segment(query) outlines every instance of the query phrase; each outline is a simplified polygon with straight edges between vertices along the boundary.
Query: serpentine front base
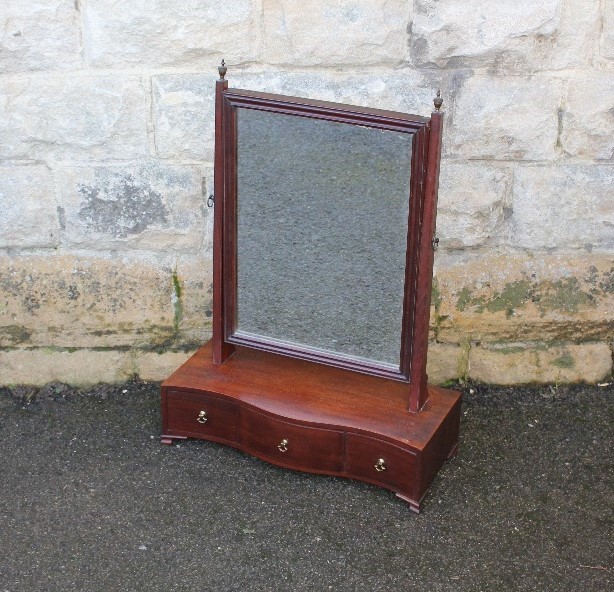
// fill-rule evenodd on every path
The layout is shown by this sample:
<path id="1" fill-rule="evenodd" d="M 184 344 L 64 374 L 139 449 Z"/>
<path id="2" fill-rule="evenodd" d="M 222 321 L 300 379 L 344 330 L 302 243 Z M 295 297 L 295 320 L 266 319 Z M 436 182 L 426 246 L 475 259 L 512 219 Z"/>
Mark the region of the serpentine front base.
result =
<path id="1" fill-rule="evenodd" d="M 392 490 L 415 511 L 419 511 L 428 487 L 446 458 L 455 453 L 458 445 L 461 396 L 459 392 L 430 386 L 428 402 L 419 414 L 407 411 L 407 383 L 376 377 L 247 348 L 240 348 L 222 365 L 213 365 L 211 345 L 207 344 L 162 384 L 163 444 L 171 444 L 175 439 L 200 438 L 232 446 L 278 466 L 301 471 L 358 479 Z"/>

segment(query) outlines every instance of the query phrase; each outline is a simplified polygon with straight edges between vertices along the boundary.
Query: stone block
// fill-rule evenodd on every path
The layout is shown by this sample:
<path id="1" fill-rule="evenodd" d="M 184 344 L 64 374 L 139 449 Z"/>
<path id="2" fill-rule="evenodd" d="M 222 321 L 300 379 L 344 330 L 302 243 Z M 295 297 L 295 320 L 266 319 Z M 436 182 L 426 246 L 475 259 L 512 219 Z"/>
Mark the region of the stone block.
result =
<path id="1" fill-rule="evenodd" d="M 94 76 L 77 74 L 62 76 L 44 76 L 37 75 L 0 78 L 0 158 L 59 160 L 103 160 L 141 157 L 148 154 L 147 120 L 148 92 L 143 80 L 137 76 L 109 75 Z"/>
<path id="2" fill-rule="evenodd" d="M 422 73 L 407 69 L 396 71 L 393 76 L 319 73 L 315 72 L 303 73 L 281 72 L 235 71 L 229 68 L 227 78 L 231 87 L 285 95 L 297 96 L 414 113 L 420 115 L 429 115 L 433 109 L 433 98 L 438 88 L 452 89 L 458 84 L 457 77 L 451 73 L 432 72 Z M 153 115 L 156 151 L 160 158 L 212 162 L 214 151 L 214 97 L 217 72 L 207 74 L 174 74 L 154 76 L 152 80 L 153 92 Z"/>
<path id="3" fill-rule="evenodd" d="M 257 0 L 236 0 L 232 2 L 216 2 L 212 0 L 185 0 L 181 2 L 170 2 L 163 0 L 135 0 L 128 2 L 121 0 L 88 0 L 84 7 L 84 39 L 86 60 L 90 65 L 111 67 L 136 65 L 175 66 L 195 66 L 201 69 L 204 63 L 217 64 L 224 57 L 228 63 L 243 63 L 253 61 L 257 58 L 259 49 L 259 30 L 256 11 L 260 8 Z"/>
<path id="4" fill-rule="evenodd" d="M 264 24 L 264 54 L 266 62 L 296 66 L 334 66 L 343 65 L 400 64 L 408 58 L 408 27 L 411 23 L 412 3 L 401 0 L 339 0 L 333 3 L 307 3 L 300 0 L 264 0 L 263 10 Z"/>
<path id="5" fill-rule="evenodd" d="M 194 345 L 196 347 L 203 344 L 210 339 L 212 330 L 213 302 L 213 284 L 212 257 L 210 253 L 203 255 L 185 255 L 179 258 L 176 264 L 174 280 L 174 287 L 177 298 L 175 304 L 177 327 L 177 342 L 186 346 Z"/>
<path id="6" fill-rule="evenodd" d="M 568 154 L 582 158 L 610 160 L 614 158 L 614 135 L 612 131 L 614 124 L 614 73 L 599 71 L 589 71 L 574 76 L 569 82 L 564 102 L 564 108 L 562 120 L 561 143 L 563 150 Z"/>
<path id="7" fill-rule="evenodd" d="M 0 256 L 0 347 L 44 347 L 48 346 L 70 348 L 160 348 L 174 342 L 177 332 L 172 273 L 175 258 L 158 255 L 119 258 L 100 253 L 97 257 L 60 254 L 47 256 L 35 255 L 18 257 Z"/>
<path id="8" fill-rule="evenodd" d="M 186 352 L 179 352 L 167 351 L 162 353 L 146 352 L 135 352 L 135 364 L 136 372 L 142 380 L 153 381 L 162 381 L 167 378 L 195 353 L 195 350 Z"/>
<path id="9" fill-rule="evenodd" d="M 80 17 L 77 3 L 73 0 L 3 0 L 0 12 L 0 72 L 6 73 L 33 70 L 61 70 L 81 67 Z"/>
<path id="10" fill-rule="evenodd" d="M 428 381 L 432 384 L 442 384 L 450 380 L 454 380 L 464 377 L 464 370 L 463 366 L 464 354 L 463 348 L 455 345 L 445 344 L 430 342 L 428 346 L 427 367 Z"/>
<path id="11" fill-rule="evenodd" d="M 183 160 L 213 161 L 215 126 L 214 116 L 215 80 L 219 77 L 213 74 L 213 68 L 211 74 L 176 74 L 153 76 L 152 81 L 154 130 L 156 151 L 159 157 Z"/>
<path id="12" fill-rule="evenodd" d="M 124 351 L 100 351 L 85 349 L 73 351 L 43 348 L 37 349 L 0 351 L 0 385 L 23 384 L 40 386 L 53 382 L 63 382 L 77 387 L 88 386 L 101 382 L 111 383 L 124 382 L 134 374 L 132 355 Z"/>
<path id="13" fill-rule="evenodd" d="M 605 0 L 601 33 L 600 44 L 600 55 L 608 60 L 614 60 L 614 1 L 610 0 Z"/>
<path id="14" fill-rule="evenodd" d="M 135 248 L 156 251 L 197 251 L 203 242 L 205 219 L 208 215 L 205 201 L 202 172 L 198 166 L 169 165 L 154 161 L 146 161 L 129 165 L 117 166 L 86 166 L 61 169 L 58 174 L 62 189 L 62 207 L 65 242 L 74 248 L 110 249 L 115 248 Z"/>
<path id="15" fill-rule="evenodd" d="M 60 228 L 52 175 L 46 167 L 38 165 L 27 165 L 25 166 L 0 166 L 0 247 L 26 248 L 39 247 L 55 247 L 59 242 Z"/>
<path id="16" fill-rule="evenodd" d="M 612 353 L 607 343 L 592 343 L 549 345 L 537 343 L 538 344 L 519 344 L 515 347 L 511 346 L 495 348 L 472 347 L 469 353 L 469 376 L 472 380 L 493 384 L 510 385 L 532 383 L 570 383 L 581 382 L 596 383 L 608 377 L 612 371 Z"/>
<path id="17" fill-rule="evenodd" d="M 611 255 L 594 253 L 581 255 L 520 252 L 506 253 L 495 250 L 488 253 L 452 253 L 438 252 L 436 260 L 437 295 L 437 341 L 444 343 L 500 343 L 537 341 L 552 342 L 608 341 L 614 333 L 614 260 Z"/>
<path id="18" fill-rule="evenodd" d="M 558 129 L 558 115 L 557 111 L 561 96 L 560 81 L 549 77 L 503 77 L 478 75 L 470 78 L 460 88 L 453 115 L 454 121 L 450 143 L 452 155 L 469 159 L 520 160 L 551 160 L 555 158 Z"/>
<path id="19" fill-rule="evenodd" d="M 434 71 L 417 71 L 413 69 L 403 68 L 390 73 L 381 74 L 377 72 L 366 74 L 358 74 L 346 72 L 290 72 L 276 71 L 259 72 L 254 70 L 234 73 L 230 70 L 227 75 L 231 86 L 246 89 L 308 98 L 404 112 L 425 116 L 429 116 L 433 109 L 433 99 L 438 89 L 442 89 L 444 98 L 444 111 L 451 103 L 450 97 L 463 80 L 463 74 Z"/>
<path id="20" fill-rule="evenodd" d="M 511 198 L 511 174 L 508 168 L 489 164 L 475 165 L 443 161 L 441 169 L 438 206 L 437 235 L 443 248 L 462 248 L 479 246 L 494 236 L 501 234 L 508 205 Z"/>
<path id="21" fill-rule="evenodd" d="M 513 230 L 513 241 L 518 247 L 540 249 L 565 248 L 607 249 L 614 247 L 614 169 L 610 166 L 584 165 L 559 165 L 555 166 L 522 166 L 517 168 L 514 175 L 513 198 L 513 213 L 510 219 Z"/>
<path id="22" fill-rule="evenodd" d="M 488 68 L 491 72 L 524 74 L 530 72 L 588 66 L 592 57 L 592 49 L 598 34 L 599 5 L 592 0 L 544 0 L 540 3 L 529 0 L 505 0 L 501 2 L 484 2 L 480 0 L 467 0 L 461 3 L 455 0 L 418 0 L 415 4 L 415 14 L 411 31 L 411 46 L 413 62 L 418 66 Z"/>

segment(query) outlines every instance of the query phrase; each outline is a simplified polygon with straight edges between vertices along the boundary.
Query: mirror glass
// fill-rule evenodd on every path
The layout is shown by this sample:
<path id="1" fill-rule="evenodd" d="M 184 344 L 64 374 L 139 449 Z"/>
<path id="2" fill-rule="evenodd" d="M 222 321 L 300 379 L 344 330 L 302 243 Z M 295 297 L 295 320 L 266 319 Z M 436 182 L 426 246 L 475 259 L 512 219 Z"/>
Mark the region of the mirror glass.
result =
<path id="1" fill-rule="evenodd" d="M 236 335 L 261 338 L 269 343 L 290 344 L 301 349 L 374 363 L 387 368 L 399 369 L 400 356 L 410 185 L 412 134 L 338 122 L 238 107 L 237 219 L 237 304 Z"/>

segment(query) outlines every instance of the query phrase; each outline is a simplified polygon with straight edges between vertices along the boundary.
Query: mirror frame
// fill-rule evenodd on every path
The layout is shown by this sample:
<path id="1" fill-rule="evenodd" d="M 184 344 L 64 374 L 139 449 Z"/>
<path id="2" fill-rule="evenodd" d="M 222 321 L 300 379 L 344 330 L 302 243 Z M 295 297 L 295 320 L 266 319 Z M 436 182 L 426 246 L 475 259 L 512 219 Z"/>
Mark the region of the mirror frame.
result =
<path id="1" fill-rule="evenodd" d="M 435 99 L 436 109 L 429 118 L 390 111 L 238 89 L 229 89 L 224 67 L 216 84 L 214 185 L 215 205 L 214 215 L 213 292 L 213 362 L 219 365 L 231 356 L 238 345 L 406 382 L 409 388 L 409 411 L 420 411 L 427 399 L 426 353 L 428 340 L 436 205 L 440 158 L 443 115 L 439 110 L 441 99 Z M 398 371 L 369 360 L 285 343 L 265 336 L 237 335 L 237 169 L 238 137 L 237 114 L 239 109 L 251 109 L 413 134 L 409 200 L 402 328 Z"/>

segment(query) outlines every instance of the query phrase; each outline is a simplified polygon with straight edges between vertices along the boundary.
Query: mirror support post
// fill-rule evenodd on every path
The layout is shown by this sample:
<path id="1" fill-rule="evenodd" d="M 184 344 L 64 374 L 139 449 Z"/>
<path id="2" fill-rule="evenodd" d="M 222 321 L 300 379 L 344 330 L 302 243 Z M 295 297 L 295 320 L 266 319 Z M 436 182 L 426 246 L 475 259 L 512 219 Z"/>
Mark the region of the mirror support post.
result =
<path id="1" fill-rule="evenodd" d="M 224 329 L 224 280 L 223 276 L 224 228 L 225 175 L 224 140 L 223 93 L 228 87 L 228 82 L 224 79 L 227 70 L 223 59 L 221 65 L 218 69 L 220 77 L 216 82 L 215 101 L 215 145 L 214 168 L 214 225 L 213 248 L 213 333 L 212 337 L 213 349 L 213 364 L 222 364 L 234 351 L 234 345 L 225 342 Z"/>
<path id="2" fill-rule="evenodd" d="M 440 110 L 442 102 L 439 91 L 434 102 L 436 108 L 431 115 L 427 155 L 426 174 L 424 193 L 422 226 L 419 240 L 418 255 L 418 276 L 416 286 L 416 307 L 414 337 L 414 346 L 412 354 L 412 380 L 410 384 L 409 412 L 419 412 L 427 402 L 428 394 L 426 369 L 433 270 L 435 224 L 440 165 L 443 121 L 443 114 Z"/>

